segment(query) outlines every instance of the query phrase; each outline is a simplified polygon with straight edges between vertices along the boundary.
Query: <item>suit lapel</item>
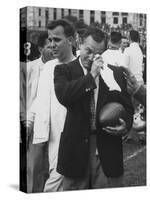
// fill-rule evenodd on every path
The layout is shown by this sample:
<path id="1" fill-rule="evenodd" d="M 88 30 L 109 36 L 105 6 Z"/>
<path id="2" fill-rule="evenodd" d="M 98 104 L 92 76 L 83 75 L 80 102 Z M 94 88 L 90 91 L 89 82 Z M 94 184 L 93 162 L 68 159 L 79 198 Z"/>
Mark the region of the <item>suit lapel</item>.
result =
<path id="1" fill-rule="evenodd" d="M 105 101 L 106 97 L 108 93 L 108 89 L 109 89 L 105 83 L 101 76 L 99 76 L 99 88 L 98 95 L 96 111 L 96 116 L 98 116 L 100 110 Z"/>
<path id="2" fill-rule="evenodd" d="M 84 76 L 84 72 L 81 65 L 80 66 L 79 58 L 79 56 L 75 61 L 74 65 L 73 74 L 73 79 L 77 79 Z M 85 112 L 87 116 L 89 116 L 90 108 L 90 94 L 88 91 L 87 94 L 86 94 L 81 102 L 82 105 Z"/>

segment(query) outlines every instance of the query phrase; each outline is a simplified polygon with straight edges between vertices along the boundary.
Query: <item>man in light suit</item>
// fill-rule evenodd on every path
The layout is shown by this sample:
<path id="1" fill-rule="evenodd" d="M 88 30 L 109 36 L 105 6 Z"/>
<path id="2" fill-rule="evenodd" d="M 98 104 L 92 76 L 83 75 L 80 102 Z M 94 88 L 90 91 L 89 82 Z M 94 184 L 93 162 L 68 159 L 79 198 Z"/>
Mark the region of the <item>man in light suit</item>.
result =
<path id="1" fill-rule="evenodd" d="M 102 168 L 106 177 L 110 187 L 122 186 L 123 168 L 122 142 L 121 137 L 127 130 L 132 123 L 126 124 L 124 120 L 120 119 L 120 125 L 113 127 L 105 127 L 103 130 L 98 121 L 98 115 L 101 108 L 108 100 L 110 93 L 109 88 L 105 83 L 100 74 L 101 69 L 103 66 L 103 62 L 101 56 L 95 54 L 102 54 L 105 48 L 105 36 L 103 32 L 96 28 L 89 28 L 84 35 L 83 43 L 81 46 L 80 57 L 70 63 L 56 66 L 54 74 L 55 91 L 59 102 L 67 108 L 67 113 L 64 128 L 61 135 L 58 158 L 57 171 L 64 176 L 63 187 L 64 190 L 72 190 L 96 188 L 100 188 Z M 130 100 L 126 93 L 122 92 L 118 93 L 125 98 L 126 108 L 130 108 Z M 132 121 L 132 110 L 128 109 L 128 118 Z M 113 100 L 113 94 L 110 98 L 109 101 Z M 98 149 L 98 154 L 96 153 L 96 149 Z M 122 80 L 117 81 L 119 84 Z M 116 137 L 112 134 L 118 135 Z M 116 94 L 118 91 L 114 91 Z"/>
<path id="2" fill-rule="evenodd" d="M 55 95 L 54 86 L 54 78 L 53 74 L 56 65 L 64 63 L 67 63 L 71 61 L 75 58 L 72 51 L 72 45 L 74 41 L 75 37 L 75 30 L 73 26 L 68 21 L 64 20 L 57 20 L 51 22 L 48 27 L 48 37 L 52 51 L 53 57 L 56 59 L 49 61 L 44 65 L 44 69 L 40 77 L 38 88 L 36 101 L 30 111 L 34 114 L 34 128 L 33 143 L 37 143 L 39 137 L 43 142 L 48 141 L 48 149 L 49 171 L 49 176 L 45 183 L 44 192 L 54 192 L 63 190 L 62 185 L 63 180 L 63 176 L 56 171 L 58 151 L 60 136 L 61 132 L 62 132 L 66 115 L 66 108 L 59 103 Z"/>

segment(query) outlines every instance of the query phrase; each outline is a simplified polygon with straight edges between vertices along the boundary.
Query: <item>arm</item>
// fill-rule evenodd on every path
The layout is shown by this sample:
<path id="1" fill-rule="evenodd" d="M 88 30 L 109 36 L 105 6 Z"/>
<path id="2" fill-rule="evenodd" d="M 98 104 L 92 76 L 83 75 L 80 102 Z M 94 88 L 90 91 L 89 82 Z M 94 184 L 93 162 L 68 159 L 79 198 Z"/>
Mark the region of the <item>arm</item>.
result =
<path id="1" fill-rule="evenodd" d="M 120 67 L 123 69 L 125 77 L 127 80 L 127 89 L 128 93 L 134 97 L 136 99 L 142 104 L 145 106 L 146 104 L 146 88 L 144 84 L 138 82 L 133 74 L 130 69 L 129 69 L 125 67 Z"/>
<path id="2" fill-rule="evenodd" d="M 142 84 L 134 91 L 133 96 L 134 98 L 138 100 L 141 104 L 145 106 L 146 104 L 146 89 L 145 85 Z"/>
<path id="3" fill-rule="evenodd" d="M 71 105 L 78 102 L 86 95 L 88 91 L 95 89 L 96 87 L 95 81 L 92 75 L 89 72 L 87 75 L 80 77 L 76 80 L 71 80 L 70 77 L 71 76 L 69 66 L 64 64 L 65 65 L 60 65 L 55 67 L 54 76 L 54 82 L 56 95 L 61 104 L 62 104 L 65 106 Z"/>

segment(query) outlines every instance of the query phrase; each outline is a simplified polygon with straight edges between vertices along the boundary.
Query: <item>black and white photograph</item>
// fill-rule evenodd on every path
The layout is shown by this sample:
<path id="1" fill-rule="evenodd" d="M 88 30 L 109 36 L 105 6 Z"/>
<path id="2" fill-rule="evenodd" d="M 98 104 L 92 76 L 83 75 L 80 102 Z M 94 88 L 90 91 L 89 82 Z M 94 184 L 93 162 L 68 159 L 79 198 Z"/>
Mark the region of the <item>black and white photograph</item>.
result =
<path id="1" fill-rule="evenodd" d="M 147 34 L 146 23 L 147 17 L 145 13 L 135 13 L 110 11 L 37 7 L 28 6 L 20 9 L 20 128 L 20 190 L 29 193 L 68 191 L 76 190 L 93 189 L 114 188 L 118 187 L 141 186 L 146 186 L 146 55 L 146 44 Z"/>
<path id="2" fill-rule="evenodd" d="M 139 200 L 148 198 L 150 191 L 150 161 L 149 108 L 149 82 L 150 78 L 149 67 L 149 35 L 150 25 L 148 0 L 138 1 L 107 0 L 103 1 L 95 0 L 91 1 L 47 0 L 17 0 L 13 2 L 6 0 L 2 2 L 0 15 L 1 23 L 1 71 L 0 75 L 1 107 L 1 142 L 0 147 L 1 163 L 0 167 L 1 187 L 1 199 L 23 200 L 27 199 L 34 200 L 69 200 L 84 199 L 89 200 L 106 199 L 134 199 Z"/>

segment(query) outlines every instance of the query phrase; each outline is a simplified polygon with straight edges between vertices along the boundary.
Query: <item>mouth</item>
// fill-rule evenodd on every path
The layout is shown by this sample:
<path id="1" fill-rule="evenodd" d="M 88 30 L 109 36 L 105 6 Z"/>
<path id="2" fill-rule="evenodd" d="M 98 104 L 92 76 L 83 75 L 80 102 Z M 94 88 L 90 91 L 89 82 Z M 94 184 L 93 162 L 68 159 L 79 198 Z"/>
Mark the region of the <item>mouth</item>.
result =
<path id="1" fill-rule="evenodd" d="M 59 54 L 58 50 L 52 50 L 52 52 L 53 56 L 57 56 Z"/>
<path id="2" fill-rule="evenodd" d="M 88 60 L 84 63 L 88 66 L 91 67 L 92 63 L 92 61 L 90 60 Z"/>

